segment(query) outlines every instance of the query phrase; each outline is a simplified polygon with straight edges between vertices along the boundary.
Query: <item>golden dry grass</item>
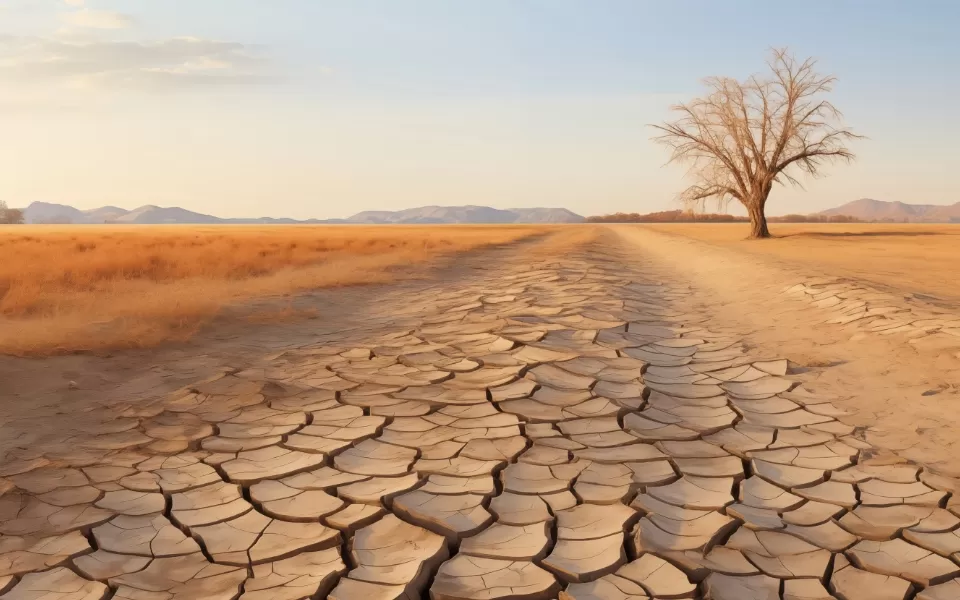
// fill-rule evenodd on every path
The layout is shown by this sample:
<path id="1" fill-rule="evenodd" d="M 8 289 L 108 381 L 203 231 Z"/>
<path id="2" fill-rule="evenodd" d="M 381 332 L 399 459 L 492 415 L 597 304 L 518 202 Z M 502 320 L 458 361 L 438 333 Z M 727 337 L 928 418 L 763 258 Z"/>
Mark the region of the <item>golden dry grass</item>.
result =
<path id="1" fill-rule="evenodd" d="M 547 231 L 541 226 L 159 226 L 12 226 L 0 228 L 0 353 L 31 355 L 152 345 L 162 341 L 186 339 L 226 305 L 260 297 L 294 293 L 300 290 L 385 282 L 396 277 L 398 267 L 423 263 L 455 253 L 512 241 Z"/>
<path id="2" fill-rule="evenodd" d="M 658 231 L 686 236 L 716 245 L 774 258 L 834 274 L 852 277 L 912 293 L 921 293 L 960 302 L 960 279 L 957 275 L 960 253 L 960 225 L 942 224 L 791 224 L 771 223 L 770 228 L 774 238 L 763 240 L 745 240 L 750 226 L 742 224 L 673 224 L 643 225 Z"/>

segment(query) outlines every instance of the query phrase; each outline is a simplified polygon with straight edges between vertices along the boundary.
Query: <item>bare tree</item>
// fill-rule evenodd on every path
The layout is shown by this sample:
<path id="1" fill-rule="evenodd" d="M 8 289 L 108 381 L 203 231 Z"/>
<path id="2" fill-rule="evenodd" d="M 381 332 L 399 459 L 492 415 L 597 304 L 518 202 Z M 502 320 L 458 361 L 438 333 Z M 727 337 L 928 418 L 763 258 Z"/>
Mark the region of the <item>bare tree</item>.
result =
<path id="1" fill-rule="evenodd" d="M 653 126 L 661 132 L 654 140 L 671 149 L 670 161 L 688 164 L 695 183 L 681 194 L 681 199 L 690 206 L 702 209 L 711 198 L 722 208 L 735 199 L 744 205 L 750 217 L 752 239 L 769 237 L 765 213 L 766 202 L 775 183 L 801 185 L 797 178 L 802 173 L 815 177 L 821 174 L 821 166 L 835 160 L 850 161 L 855 158 L 845 143 L 861 137 L 841 126 L 841 113 L 822 96 L 831 91 L 837 78 L 815 72 L 816 61 L 811 58 L 799 63 L 787 49 L 774 49 L 768 63 L 770 75 L 752 76 L 743 82 L 724 77 L 711 77 L 704 80 L 708 95 L 671 108 L 681 116 L 676 121 Z"/>

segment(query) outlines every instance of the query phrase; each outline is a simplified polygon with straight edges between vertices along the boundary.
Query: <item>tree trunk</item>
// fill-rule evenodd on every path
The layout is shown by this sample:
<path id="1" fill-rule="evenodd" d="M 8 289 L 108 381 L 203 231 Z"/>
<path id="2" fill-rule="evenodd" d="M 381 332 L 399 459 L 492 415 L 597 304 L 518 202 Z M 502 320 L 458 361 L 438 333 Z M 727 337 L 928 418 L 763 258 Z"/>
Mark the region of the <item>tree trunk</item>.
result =
<path id="1" fill-rule="evenodd" d="M 748 208 L 751 226 L 750 239 L 758 239 L 771 237 L 767 225 L 763 203 L 757 202 L 751 204 Z"/>

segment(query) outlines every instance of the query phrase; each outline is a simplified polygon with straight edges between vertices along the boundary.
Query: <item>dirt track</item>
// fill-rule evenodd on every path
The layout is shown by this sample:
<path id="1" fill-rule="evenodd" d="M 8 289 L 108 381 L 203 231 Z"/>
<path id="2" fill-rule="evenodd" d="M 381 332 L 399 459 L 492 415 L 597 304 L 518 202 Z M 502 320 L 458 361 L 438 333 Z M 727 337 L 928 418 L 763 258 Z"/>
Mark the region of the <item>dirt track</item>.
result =
<path id="1" fill-rule="evenodd" d="M 44 599 L 147 598 L 418 598 L 580 598 L 852 599 L 960 597 L 960 503 L 960 463 L 952 455 L 960 433 L 955 412 L 958 347 L 951 346 L 952 312 L 893 300 L 855 283 L 818 280 L 819 274 L 794 273 L 736 252 L 706 254 L 701 244 L 627 227 L 603 229 L 596 241 L 555 251 L 553 258 L 511 249 L 478 253 L 439 280 L 317 296 L 339 313 L 292 327 L 274 327 L 153 356 L 147 368 L 116 358 L 0 363 L 7 381 L 18 373 L 22 381 L 6 384 L 0 488 L 0 587 L 14 586 L 7 598 L 34 598 L 30 590 L 73 591 Z M 97 371 L 68 391 L 64 364 L 78 373 Z"/>
<path id="2" fill-rule="evenodd" d="M 892 288 L 911 296 L 923 296 L 935 301 L 942 300 L 960 304 L 960 286 L 955 275 L 957 250 L 960 245 L 960 224 L 799 224 L 777 223 L 770 225 L 774 238 L 758 242 L 746 239 L 747 224 L 682 224 L 642 225 L 645 231 L 668 233 L 697 240 L 722 250 L 735 250 L 755 257 L 763 262 L 804 269 L 825 271 L 834 276 L 844 276 L 882 288 Z"/>

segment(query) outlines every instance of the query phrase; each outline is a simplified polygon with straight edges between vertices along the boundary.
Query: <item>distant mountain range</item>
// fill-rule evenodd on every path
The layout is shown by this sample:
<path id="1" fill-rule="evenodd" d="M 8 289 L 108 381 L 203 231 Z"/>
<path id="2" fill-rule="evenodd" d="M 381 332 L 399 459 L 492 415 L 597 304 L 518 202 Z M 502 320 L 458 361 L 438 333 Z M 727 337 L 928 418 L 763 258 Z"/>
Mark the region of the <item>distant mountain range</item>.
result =
<path id="1" fill-rule="evenodd" d="M 585 218 L 566 209 L 558 208 L 531 208 L 499 209 L 482 206 L 427 206 L 396 211 L 364 211 L 345 219 L 299 220 L 284 218 L 221 218 L 174 207 L 143 206 L 133 210 L 110 206 L 87 210 L 81 210 L 68 205 L 34 202 L 24 209 L 24 218 L 26 223 L 121 224 L 447 224 L 572 223 L 585 222 Z M 960 222 L 960 202 L 952 205 L 911 204 L 870 199 L 860 199 L 815 214 L 822 216 L 849 216 L 864 221 L 945 223 Z"/>
<path id="2" fill-rule="evenodd" d="M 890 202 L 864 198 L 818 213 L 819 215 L 830 216 L 844 215 L 867 221 L 917 222 L 940 223 L 960 222 L 960 202 L 950 205 L 939 205 L 909 204 L 901 202 Z"/>
<path id="3" fill-rule="evenodd" d="M 247 219 L 221 218 L 174 207 L 143 206 L 130 211 L 112 205 L 88 210 L 82 210 L 66 205 L 41 202 L 34 202 L 24 209 L 24 219 L 26 223 L 102 224 L 106 223 L 125 224 L 373 224 L 495 224 L 518 223 L 574 223 L 586 221 L 583 217 L 563 208 L 533 208 L 501 209 L 479 206 L 428 206 L 397 211 L 364 211 L 346 219 L 300 220 L 267 217 Z"/>
<path id="4" fill-rule="evenodd" d="M 585 218 L 566 209 L 558 208 L 532 208 L 498 209 L 489 207 L 468 205 L 466 206 L 430 206 L 394 211 L 367 211 L 359 213 L 345 220 L 349 223 L 382 224 L 475 223 L 569 223 L 584 222 Z"/>

